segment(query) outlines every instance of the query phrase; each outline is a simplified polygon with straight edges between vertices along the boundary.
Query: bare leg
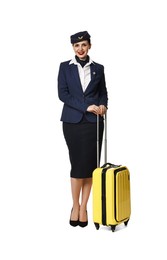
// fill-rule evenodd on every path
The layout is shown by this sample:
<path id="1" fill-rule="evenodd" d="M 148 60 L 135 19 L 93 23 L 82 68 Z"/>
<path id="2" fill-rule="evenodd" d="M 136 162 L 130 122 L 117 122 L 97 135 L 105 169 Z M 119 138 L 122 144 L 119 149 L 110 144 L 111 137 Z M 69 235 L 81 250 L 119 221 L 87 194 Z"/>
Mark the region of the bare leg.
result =
<path id="1" fill-rule="evenodd" d="M 86 179 L 81 179 L 83 180 L 82 185 L 82 194 L 81 203 L 80 207 L 79 220 L 83 222 L 86 221 L 87 221 L 87 214 L 86 209 L 87 211 L 87 205 L 91 189 L 92 183 L 92 178 L 84 178 Z"/>
<path id="2" fill-rule="evenodd" d="M 79 202 L 81 189 L 83 184 L 83 179 L 71 178 L 71 188 L 73 203 L 73 209 L 71 213 L 71 220 L 78 220 L 79 216 L 79 212 L 80 206 Z"/>

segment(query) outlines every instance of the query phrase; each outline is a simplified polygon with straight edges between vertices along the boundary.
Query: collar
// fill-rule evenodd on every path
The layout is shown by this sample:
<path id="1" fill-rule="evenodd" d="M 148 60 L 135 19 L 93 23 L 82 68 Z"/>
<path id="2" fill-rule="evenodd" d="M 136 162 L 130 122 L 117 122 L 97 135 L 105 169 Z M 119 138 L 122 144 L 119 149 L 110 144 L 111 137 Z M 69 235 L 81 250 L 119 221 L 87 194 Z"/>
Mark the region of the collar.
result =
<path id="1" fill-rule="evenodd" d="M 76 60 L 75 56 L 71 61 L 70 59 L 69 65 L 73 64 L 76 65 L 80 65 Z M 93 60 L 90 58 L 89 57 L 89 61 L 85 66 L 91 65 L 89 64 L 93 63 L 94 64 Z"/>

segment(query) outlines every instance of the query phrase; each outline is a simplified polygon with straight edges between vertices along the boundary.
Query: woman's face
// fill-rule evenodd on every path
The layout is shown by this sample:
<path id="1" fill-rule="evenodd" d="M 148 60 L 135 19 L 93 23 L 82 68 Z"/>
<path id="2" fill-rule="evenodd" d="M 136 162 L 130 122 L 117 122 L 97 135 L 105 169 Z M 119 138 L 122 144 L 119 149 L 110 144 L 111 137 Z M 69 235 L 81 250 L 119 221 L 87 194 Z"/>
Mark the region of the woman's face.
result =
<path id="1" fill-rule="evenodd" d="M 91 44 L 88 44 L 90 43 L 86 40 L 84 41 L 83 41 L 76 43 L 73 44 L 73 47 L 75 54 L 79 59 L 84 60 L 86 57 L 90 48 L 91 48 Z"/>

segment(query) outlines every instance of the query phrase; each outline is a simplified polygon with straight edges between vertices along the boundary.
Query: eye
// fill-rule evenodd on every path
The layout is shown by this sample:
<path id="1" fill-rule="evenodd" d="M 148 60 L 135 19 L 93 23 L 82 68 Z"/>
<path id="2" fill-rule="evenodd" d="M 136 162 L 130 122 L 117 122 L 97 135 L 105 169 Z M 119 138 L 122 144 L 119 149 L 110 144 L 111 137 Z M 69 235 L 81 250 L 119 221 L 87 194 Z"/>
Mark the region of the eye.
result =
<path id="1" fill-rule="evenodd" d="M 78 44 L 74 44 L 74 47 L 78 47 L 80 45 Z"/>

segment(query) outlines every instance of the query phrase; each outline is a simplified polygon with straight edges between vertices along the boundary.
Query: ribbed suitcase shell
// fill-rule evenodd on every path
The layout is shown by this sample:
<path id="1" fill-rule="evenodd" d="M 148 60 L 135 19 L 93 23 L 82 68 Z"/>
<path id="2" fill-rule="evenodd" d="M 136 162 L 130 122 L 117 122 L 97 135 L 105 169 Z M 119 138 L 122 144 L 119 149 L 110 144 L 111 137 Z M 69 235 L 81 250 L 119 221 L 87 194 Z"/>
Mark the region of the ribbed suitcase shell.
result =
<path id="1" fill-rule="evenodd" d="M 92 188 L 93 194 L 93 220 L 96 227 L 98 229 L 100 224 L 104 225 L 111 226 L 112 231 L 114 231 L 117 224 L 124 222 L 126 226 L 130 217 L 131 212 L 130 193 L 130 175 L 129 171 L 126 166 L 119 166 L 114 168 L 110 167 L 106 167 L 106 169 L 101 167 L 96 168 L 93 173 L 93 184 Z"/>

